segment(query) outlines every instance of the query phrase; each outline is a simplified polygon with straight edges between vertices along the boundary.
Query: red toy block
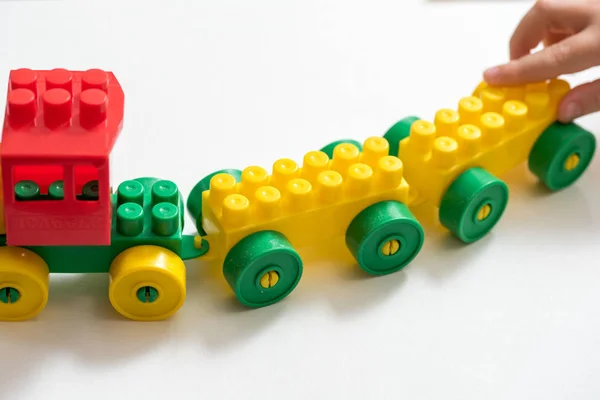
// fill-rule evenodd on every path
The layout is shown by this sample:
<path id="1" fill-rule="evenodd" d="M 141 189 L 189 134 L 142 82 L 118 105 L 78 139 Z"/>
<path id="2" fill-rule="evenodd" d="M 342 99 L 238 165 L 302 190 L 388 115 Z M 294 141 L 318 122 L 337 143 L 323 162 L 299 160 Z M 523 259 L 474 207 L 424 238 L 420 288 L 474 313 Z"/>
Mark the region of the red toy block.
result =
<path id="1" fill-rule="evenodd" d="M 19 69 L 10 72 L 6 111 L 2 134 L 2 147 L 0 156 L 5 204 L 4 208 L 8 246 L 37 246 L 110 245 L 111 213 L 109 170 L 109 156 L 122 129 L 124 110 L 124 93 L 114 74 L 96 69 L 85 71 Z"/>

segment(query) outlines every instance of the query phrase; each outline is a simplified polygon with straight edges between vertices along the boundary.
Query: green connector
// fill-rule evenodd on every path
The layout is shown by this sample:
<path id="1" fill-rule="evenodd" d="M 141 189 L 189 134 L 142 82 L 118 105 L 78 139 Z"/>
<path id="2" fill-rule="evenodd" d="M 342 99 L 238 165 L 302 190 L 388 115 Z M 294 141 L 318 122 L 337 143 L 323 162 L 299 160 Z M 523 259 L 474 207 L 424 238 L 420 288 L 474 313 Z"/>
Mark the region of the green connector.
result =
<path id="1" fill-rule="evenodd" d="M 16 288 L 10 287 L 5 287 L 1 289 L 0 290 L 0 302 L 6 304 L 12 304 L 17 302 L 20 298 L 20 293 Z"/>
<path id="2" fill-rule="evenodd" d="M 50 184 L 48 191 L 48 192 L 50 199 L 56 200 L 60 200 L 64 198 L 64 182 L 61 180 L 54 182 Z"/>
<path id="3" fill-rule="evenodd" d="M 136 296 L 140 302 L 145 303 L 152 303 L 158 299 L 159 294 L 157 290 L 153 287 L 151 286 L 144 286 L 137 290 Z"/>
<path id="4" fill-rule="evenodd" d="M 34 182 L 30 180 L 23 180 L 16 183 L 14 188 L 15 192 L 16 199 L 19 201 L 26 201 L 38 199 L 40 196 L 40 189 L 38 185 Z"/>

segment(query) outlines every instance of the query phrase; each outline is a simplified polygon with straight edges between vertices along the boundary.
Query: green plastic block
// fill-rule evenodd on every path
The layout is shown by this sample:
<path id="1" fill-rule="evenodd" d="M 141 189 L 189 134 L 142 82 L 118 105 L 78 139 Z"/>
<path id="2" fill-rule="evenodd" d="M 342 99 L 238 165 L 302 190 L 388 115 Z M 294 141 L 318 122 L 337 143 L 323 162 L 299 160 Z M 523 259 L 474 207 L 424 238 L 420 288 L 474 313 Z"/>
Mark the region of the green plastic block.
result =
<path id="1" fill-rule="evenodd" d="M 330 143 L 319 150 L 327 154 L 330 159 L 333 158 L 333 154 L 335 149 L 339 144 L 343 144 L 346 143 L 354 145 L 361 151 L 362 151 L 362 144 L 359 142 L 355 140 L 349 139 L 342 139 Z"/>
<path id="2" fill-rule="evenodd" d="M 509 190 L 506 184 L 484 169 L 480 168 L 471 168 L 460 175 L 449 187 L 444 195 L 440 204 L 439 213 L 440 222 L 458 238 L 466 243 L 474 242 L 485 236 L 499 221 L 507 206 L 509 195 Z"/>
<path id="3" fill-rule="evenodd" d="M 195 185 L 189 194 L 186 205 L 189 213 L 196 226 L 197 231 L 199 235 L 203 236 L 207 235 L 202 226 L 202 193 L 205 191 L 210 189 L 210 181 L 212 177 L 220 173 L 226 173 L 232 175 L 238 183 L 241 179 L 242 171 L 235 169 L 222 169 L 214 172 L 206 176 Z"/>
<path id="4" fill-rule="evenodd" d="M 381 275 L 393 273 L 403 268 L 411 262 L 420 251 L 424 242 L 424 230 L 405 204 L 395 201 L 384 201 L 370 206 L 359 213 L 349 225 L 346 235 L 346 245 L 362 269 L 370 274 Z"/>
<path id="5" fill-rule="evenodd" d="M 400 142 L 407 137 L 409 137 L 411 129 L 412 124 L 421 118 L 414 116 L 409 116 L 399 121 L 390 128 L 388 130 L 383 136 L 389 143 L 390 150 L 388 154 L 398 157 L 399 155 L 399 150 Z"/>
<path id="6" fill-rule="evenodd" d="M 240 302 L 246 306 L 256 308 L 270 305 L 280 301 L 290 294 L 295 288 L 299 282 L 303 271 L 303 264 L 300 257 L 283 234 L 272 231 L 262 231 L 247 236 L 235 245 L 229 252 L 224 260 L 223 269 L 224 276 Z"/>
<path id="7" fill-rule="evenodd" d="M 566 188 L 578 180 L 587 169 L 594 155 L 596 147 L 596 140 L 593 134 L 582 128 L 574 123 L 564 124 L 557 122 L 549 126 L 546 130 L 538 139 L 532 148 L 528 162 L 530 171 L 540 179 L 549 190 L 556 191 Z"/>

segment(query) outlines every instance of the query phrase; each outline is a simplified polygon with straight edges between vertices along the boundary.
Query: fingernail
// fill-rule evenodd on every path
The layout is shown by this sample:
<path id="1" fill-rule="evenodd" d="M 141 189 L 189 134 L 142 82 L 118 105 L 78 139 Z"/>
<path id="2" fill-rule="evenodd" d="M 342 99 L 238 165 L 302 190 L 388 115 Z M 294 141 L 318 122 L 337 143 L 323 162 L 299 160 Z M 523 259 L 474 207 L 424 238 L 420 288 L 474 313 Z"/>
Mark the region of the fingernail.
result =
<path id="1" fill-rule="evenodd" d="M 566 105 L 565 111 L 564 120 L 571 121 L 577 118 L 582 115 L 582 111 L 580 106 L 576 103 L 572 102 Z"/>
<path id="2" fill-rule="evenodd" d="M 500 75 L 500 68 L 498 67 L 494 67 L 487 69 L 484 73 L 484 79 L 489 82 L 496 80 Z"/>

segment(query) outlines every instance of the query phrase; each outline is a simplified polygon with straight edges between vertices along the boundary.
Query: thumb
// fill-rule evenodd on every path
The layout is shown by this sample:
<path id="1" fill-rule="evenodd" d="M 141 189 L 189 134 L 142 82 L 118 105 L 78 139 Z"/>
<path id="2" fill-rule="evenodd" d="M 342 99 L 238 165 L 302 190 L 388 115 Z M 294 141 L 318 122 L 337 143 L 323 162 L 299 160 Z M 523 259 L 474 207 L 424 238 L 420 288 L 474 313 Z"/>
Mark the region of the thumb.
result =
<path id="1" fill-rule="evenodd" d="M 564 123 L 570 122 L 577 118 L 599 111 L 600 111 L 600 79 L 595 81 L 578 86 L 572 89 L 562 100 L 558 111 L 558 120 Z"/>

